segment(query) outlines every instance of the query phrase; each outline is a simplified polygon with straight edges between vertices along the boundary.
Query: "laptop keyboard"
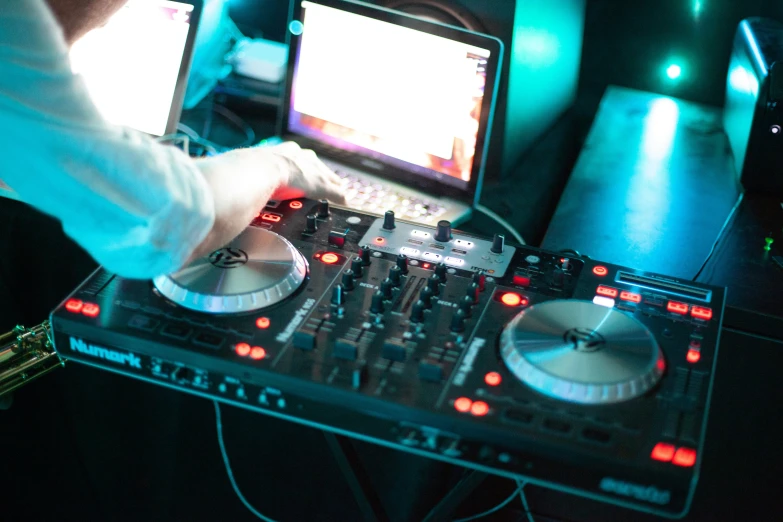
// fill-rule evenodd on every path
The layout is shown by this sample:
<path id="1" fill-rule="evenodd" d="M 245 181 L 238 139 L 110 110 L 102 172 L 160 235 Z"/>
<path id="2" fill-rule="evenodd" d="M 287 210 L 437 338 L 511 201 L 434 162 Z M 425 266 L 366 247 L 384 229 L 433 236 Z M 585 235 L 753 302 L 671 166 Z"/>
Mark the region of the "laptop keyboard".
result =
<path id="1" fill-rule="evenodd" d="M 409 193 L 400 192 L 395 188 L 378 183 L 373 183 L 368 180 L 344 171 L 336 170 L 337 174 L 341 179 L 346 191 L 346 198 L 350 207 L 369 212 L 381 214 L 388 210 L 395 211 L 395 217 L 423 222 L 433 222 L 446 212 L 447 208 L 426 199 L 422 199 Z"/>

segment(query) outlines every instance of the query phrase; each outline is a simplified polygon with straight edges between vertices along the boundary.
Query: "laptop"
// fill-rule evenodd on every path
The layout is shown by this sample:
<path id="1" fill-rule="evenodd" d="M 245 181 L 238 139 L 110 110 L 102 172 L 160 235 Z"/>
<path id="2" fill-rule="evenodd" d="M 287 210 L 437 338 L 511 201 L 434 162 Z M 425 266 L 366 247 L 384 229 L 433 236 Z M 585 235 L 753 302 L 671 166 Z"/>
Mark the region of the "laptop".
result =
<path id="1" fill-rule="evenodd" d="M 346 188 L 349 207 L 380 215 L 389 210 L 407 221 L 429 224 L 446 219 L 456 225 L 469 219 L 473 205 L 478 204 L 503 55 L 503 43 L 495 38 L 361 2 L 345 0 L 293 0 L 288 34 L 289 56 L 284 102 L 278 123 L 278 140 L 292 141 L 312 150 L 341 177 Z"/>
<path id="2" fill-rule="evenodd" d="M 157 137 L 174 133 L 180 118 L 197 28 L 203 0 L 131 0 L 104 25 L 90 32 L 73 44 L 70 53 L 72 70 L 83 77 L 91 97 L 101 113 L 108 121 Z"/>

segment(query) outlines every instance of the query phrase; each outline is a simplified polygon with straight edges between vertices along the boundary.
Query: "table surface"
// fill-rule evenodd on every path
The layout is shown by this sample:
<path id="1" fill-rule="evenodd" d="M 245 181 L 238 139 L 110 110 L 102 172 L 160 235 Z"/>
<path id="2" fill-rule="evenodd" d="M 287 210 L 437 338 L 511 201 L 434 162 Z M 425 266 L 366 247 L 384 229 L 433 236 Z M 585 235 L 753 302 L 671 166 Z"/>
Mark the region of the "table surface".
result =
<path id="1" fill-rule="evenodd" d="M 693 278 L 703 263 L 741 191 L 733 166 L 727 138 L 722 131 L 721 110 L 659 95 L 611 86 L 606 92 L 584 146 L 542 242 L 542 247 L 553 250 L 572 249 L 596 259 L 629 267 L 687 279 Z"/>

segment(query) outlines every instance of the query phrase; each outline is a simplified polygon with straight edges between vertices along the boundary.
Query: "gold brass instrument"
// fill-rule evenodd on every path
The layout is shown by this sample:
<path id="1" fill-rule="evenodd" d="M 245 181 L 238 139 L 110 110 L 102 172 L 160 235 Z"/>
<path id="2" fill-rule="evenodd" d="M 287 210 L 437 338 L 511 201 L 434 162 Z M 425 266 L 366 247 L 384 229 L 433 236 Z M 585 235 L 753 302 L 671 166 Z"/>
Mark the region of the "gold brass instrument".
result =
<path id="1" fill-rule="evenodd" d="M 26 328 L 19 326 L 4 334 L 0 334 L 0 398 L 18 388 L 60 366 L 65 365 L 63 361 L 54 350 L 49 322 L 45 321 L 41 324 L 31 328 Z"/>

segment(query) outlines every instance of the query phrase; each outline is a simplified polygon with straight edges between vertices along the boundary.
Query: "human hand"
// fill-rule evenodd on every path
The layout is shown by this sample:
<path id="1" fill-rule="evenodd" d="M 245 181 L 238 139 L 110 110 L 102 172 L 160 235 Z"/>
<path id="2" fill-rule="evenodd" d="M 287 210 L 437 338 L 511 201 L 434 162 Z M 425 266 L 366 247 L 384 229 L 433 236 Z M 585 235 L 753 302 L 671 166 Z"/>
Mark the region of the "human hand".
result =
<path id="1" fill-rule="evenodd" d="M 299 145 L 293 142 L 286 142 L 281 144 L 268 147 L 264 149 L 280 158 L 284 159 L 288 168 L 281 185 L 273 194 L 272 199 L 283 200 L 305 197 L 313 199 L 326 199 L 338 204 L 345 204 L 346 202 L 340 178 L 323 163 L 312 150 L 301 149 Z"/>

